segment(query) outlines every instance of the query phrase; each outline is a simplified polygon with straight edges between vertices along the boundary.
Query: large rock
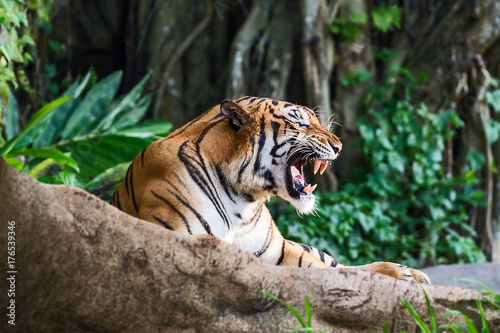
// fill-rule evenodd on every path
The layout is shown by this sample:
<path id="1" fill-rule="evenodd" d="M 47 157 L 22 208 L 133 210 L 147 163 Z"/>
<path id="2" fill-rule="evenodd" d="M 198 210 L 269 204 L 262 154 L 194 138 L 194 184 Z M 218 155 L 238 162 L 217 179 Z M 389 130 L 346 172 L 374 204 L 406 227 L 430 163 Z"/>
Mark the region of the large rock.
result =
<path id="1" fill-rule="evenodd" d="M 312 305 L 312 326 L 336 332 L 381 331 L 386 319 L 390 331 L 416 331 L 415 322 L 401 304 L 403 298 L 408 298 L 420 314 L 426 315 L 426 305 L 420 286 L 380 275 L 356 270 L 312 269 L 273 266 L 216 238 L 205 236 L 192 236 L 169 231 L 127 215 L 84 191 L 68 186 L 52 186 L 39 183 L 11 168 L 0 157 L 0 247 L 6 256 L 8 221 L 15 221 L 15 263 L 9 268 L 4 257 L 0 262 L 0 272 L 15 270 L 15 296 L 10 295 L 2 288 L 0 303 L 4 310 L 15 299 L 15 326 L 9 325 L 5 314 L 0 321 L 0 332 L 64 332 L 107 331 L 134 332 L 260 332 L 289 331 L 299 326 L 292 314 L 280 304 L 263 296 L 262 291 L 267 290 L 304 312 L 303 303 L 304 295 L 308 294 Z M 480 327 L 480 321 L 474 301 L 480 294 L 453 287 L 424 286 L 436 310 L 438 322 L 451 321 L 460 322 L 461 316 L 441 317 L 449 310 L 456 309 L 466 312 Z M 500 313 L 485 305 L 491 327 L 500 327 Z M 13 287 L 4 277 L 4 286 Z"/>
<path id="2" fill-rule="evenodd" d="M 500 293 L 500 263 L 475 263 L 473 264 L 440 265 L 423 269 L 423 271 L 431 277 L 433 283 L 439 285 L 454 286 L 471 289 L 484 289 L 482 285 L 468 281 L 460 280 L 463 279 L 470 279 L 475 280 L 484 284 L 495 292 Z"/>

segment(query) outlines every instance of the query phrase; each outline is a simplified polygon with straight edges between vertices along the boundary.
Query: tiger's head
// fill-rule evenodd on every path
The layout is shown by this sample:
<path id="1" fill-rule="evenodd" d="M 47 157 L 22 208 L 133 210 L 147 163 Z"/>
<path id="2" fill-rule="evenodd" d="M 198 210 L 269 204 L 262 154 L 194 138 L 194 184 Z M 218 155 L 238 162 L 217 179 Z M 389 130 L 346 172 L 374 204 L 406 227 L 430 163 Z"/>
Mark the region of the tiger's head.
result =
<path id="1" fill-rule="evenodd" d="M 234 138 L 233 156 L 228 159 L 228 166 L 226 172 L 227 177 L 236 191 L 247 196 L 249 201 L 260 198 L 268 199 L 273 196 L 277 195 L 288 201 L 301 213 L 309 213 L 314 209 L 315 197 L 313 193 L 316 186 L 307 183 L 303 170 L 306 163 L 310 162 L 314 163 L 314 173 L 319 170 L 322 174 L 327 166 L 339 156 L 342 146 L 338 137 L 330 132 L 322 126 L 312 110 L 306 107 L 272 99 L 251 97 L 244 97 L 234 101 L 226 100 L 220 104 L 220 111 L 227 119 Z"/>

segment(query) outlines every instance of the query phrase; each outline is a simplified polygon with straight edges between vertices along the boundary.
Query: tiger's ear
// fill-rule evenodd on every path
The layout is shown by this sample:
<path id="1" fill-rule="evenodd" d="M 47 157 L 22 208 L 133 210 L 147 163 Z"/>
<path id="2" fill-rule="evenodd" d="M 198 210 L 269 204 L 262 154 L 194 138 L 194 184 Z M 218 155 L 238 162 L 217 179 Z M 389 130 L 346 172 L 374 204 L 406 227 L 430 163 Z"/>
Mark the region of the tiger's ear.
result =
<path id="1" fill-rule="evenodd" d="M 248 122 L 249 114 L 248 110 L 247 110 L 235 102 L 228 100 L 224 100 L 220 105 L 220 109 L 223 115 L 224 115 L 230 120 L 230 124 L 238 130 L 245 126 Z"/>

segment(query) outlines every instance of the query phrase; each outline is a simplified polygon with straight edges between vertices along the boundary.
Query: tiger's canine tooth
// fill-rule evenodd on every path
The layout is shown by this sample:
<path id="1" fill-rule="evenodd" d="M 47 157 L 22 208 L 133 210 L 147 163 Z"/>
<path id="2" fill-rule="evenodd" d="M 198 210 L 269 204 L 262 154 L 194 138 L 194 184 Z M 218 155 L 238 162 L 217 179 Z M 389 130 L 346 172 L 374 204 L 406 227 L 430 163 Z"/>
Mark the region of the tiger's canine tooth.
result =
<path id="1" fill-rule="evenodd" d="M 315 185 L 311 186 L 310 189 L 310 193 L 311 193 L 316 189 L 317 185 L 316 183 Z"/>
<path id="2" fill-rule="evenodd" d="M 323 161 L 321 161 L 321 163 L 320 174 L 322 175 L 326 169 L 328 165 Z"/>
<path id="3" fill-rule="evenodd" d="M 314 174 L 318 174 L 317 173 L 320 167 L 321 163 L 318 159 L 315 159 L 314 162 Z"/>
<path id="4" fill-rule="evenodd" d="M 307 185 L 304 189 L 303 188 L 304 192 L 308 193 L 312 192 L 310 191 L 311 185 Z"/>

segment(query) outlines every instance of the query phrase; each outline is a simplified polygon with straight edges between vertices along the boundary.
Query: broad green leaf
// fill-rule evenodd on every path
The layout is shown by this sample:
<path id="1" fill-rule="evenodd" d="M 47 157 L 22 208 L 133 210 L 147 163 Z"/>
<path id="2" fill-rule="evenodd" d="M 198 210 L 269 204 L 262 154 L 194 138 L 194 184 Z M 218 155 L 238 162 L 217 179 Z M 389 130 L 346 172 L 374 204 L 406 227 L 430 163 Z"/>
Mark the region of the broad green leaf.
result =
<path id="1" fill-rule="evenodd" d="M 21 171 L 23 167 L 23 162 L 20 161 L 11 157 L 5 156 L 3 156 L 4 159 L 9 165 L 18 170 Z"/>
<path id="2" fill-rule="evenodd" d="M 391 14 L 388 10 L 387 8 L 381 7 L 376 7 L 372 12 L 373 24 L 374 22 L 375 27 L 383 32 L 387 32 L 393 23 L 392 21 L 393 19 Z"/>
<path id="3" fill-rule="evenodd" d="M 31 177 L 31 178 L 38 179 L 44 175 L 50 167 L 51 168 L 55 163 L 54 159 L 48 158 L 47 158 L 34 166 L 27 175 Z"/>
<path id="4" fill-rule="evenodd" d="M 148 119 L 136 125 L 130 127 L 124 128 L 120 130 L 115 133 L 115 135 L 136 137 L 145 138 L 157 136 L 164 137 L 169 133 L 172 128 L 172 124 L 164 120 L 158 119 Z"/>
<path id="5" fill-rule="evenodd" d="M 392 23 L 395 27 L 400 28 L 401 26 L 401 20 L 402 16 L 401 11 L 398 5 L 393 5 L 389 7 L 388 10 L 391 15 L 392 19 Z"/>
<path id="6" fill-rule="evenodd" d="M 24 129 L 15 137 L 11 140 L 8 141 L 0 152 L 0 156 L 6 155 L 15 147 L 17 142 L 18 142 L 24 137 L 33 129 L 43 122 L 49 116 L 58 109 L 59 106 L 68 101 L 71 97 L 64 97 L 56 100 L 46 105 L 36 112 L 30 120 Z"/>
<path id="7" fill-rule="evenodd" d="M 488 143 L 491 145 L 493 144 L 499 139 L 500 135 L 500 122 L 490 118 L 484 123 L 485 127 L 486 135 L 488 139 Z"/>
<path id="8" fill-rule="evenodd" d="M 50 158 L 54 160 L 57 164 L 62 165 L 64 164 L 78 171 L 79 169 L 77 164 L 75 160 L 70 156 L 65 155 L 64 153 L 59 150 L 54 148 L 46 149 L 41 149 L 30 148 L 26 149 L 23 149 L 9 152 L 9 156 L 29 156 L 39 158 Z"/>
<path id="9" fill-rule="evenodd" d="M 80 97 L 77 93 L 78 91 L 82 92 L 83 90 L 79 89 L 79 86 L 85 85 L 88 80 L 88 74 L 81 84 L 79 78 L 60 96 L 62 97 L 71 96 L 72 100 L 60 106 L 58 110 L 51 115 L 47 120 L 47 124 L 42 132 L 36 138 L 33 143 L 33 148 L 42 148 L 50 145 L 54 143 L 56 139 L 60 137 L 62 131 L 69 117 L 73 111 L 75 105 Z"/>
<path id="10" fill-rule="evenodd" d="M 124 162 L 116 165 L 106 170 L 102 173 L 98 175 L 89 182 L 84 185 L 84 189 L 88 189 L 100 185 L 119 184 L 125 177 L 125 175 L 132 161 Z"/>
<path id="11" fill-rule="evenodd" d="M 122 115 L 115 120 L 113 124 L 113 128 L 119 129 L 137 124 L 140 120 L 145 114 L 149 106 L 151 99 L 151 95 L 147 95 L 140 100 L 135 107 L 133 107 L 131 111 L 127 113 L 122 113 Z"/>
<path id="12" fill-rule="evenodd" d="M 77 135 L 86 134 L 91 131 L 93 123 L 100 120 L 102 118 L 105 107 L 112 99 L 115 96 L 121 82 L 123 71 L 117 71 L 99 82 L 90 90 L 79 104 L 71 115 L 62 133 L 62 139 L 66 140 Z"/>
<path id="13" fill-rule="evenodd" d="M 5 123 L 7 141 L 13 138 L 18 134 L 19 130 L 19 124 L 18 109 L 17 102 L 15 98 L 10 89 L 7 89 L 8 103 L 6 114 L 6 125 Z"/>
<path id="14" fill-rule="evenodd" d="M 94 133 L 105 131 L 109 129 L 118 129 L 113 126 L 115 120 L 119 116 L 127 116 L 128 113 L 132 112 L 136 102 L 139 99 L 144 86 L 150 77 L 150 73 L 149 73 L 122 99 L 121 99 L 120 103 L 105 116 L 93 132 Z"/>

